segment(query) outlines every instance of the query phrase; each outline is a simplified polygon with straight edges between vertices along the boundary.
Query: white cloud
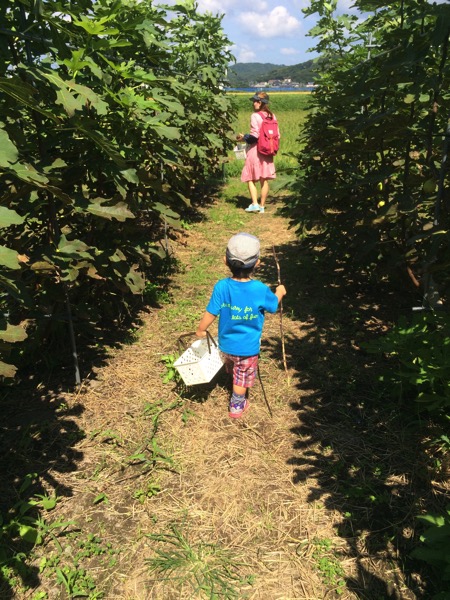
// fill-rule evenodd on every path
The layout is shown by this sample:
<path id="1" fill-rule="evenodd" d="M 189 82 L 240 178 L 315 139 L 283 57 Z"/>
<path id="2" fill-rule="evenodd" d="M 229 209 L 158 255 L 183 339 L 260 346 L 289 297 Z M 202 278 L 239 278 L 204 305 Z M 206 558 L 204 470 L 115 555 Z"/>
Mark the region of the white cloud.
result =
<path id="1" fill-rule="evenodd" d="M 254 62 L 258 62 L 257 53 L 253 50 L 249 48 L 245 47 L 241 47 L 234 52 L 236 58 L 236 62 L 243 63 Z"/>
<path id="2" fill-rule="evenodd" d="M 59 17 L 63 20 L 67 22 L 72 22 L 72 18 L 71 16 L 61 12 L 55 12 L 51 14 L 54 17 Z"/>
<path id="3" fill-rule="evenodd" d="M 313 15 L 306 20 L 301 11 L 303 7 L 310 5 L 310 0 L 275 0 L 260 0 L 256 5 L 254 0 L 197 0 L 200 13 L 207 11 L 213 14 L 224 15 L 222 22 L 223 29 L 232 46 L 231 52 L 238 62 L 269 62 L 277 64 L 285 63 L 290 64 L 310 59 L 306 51 L 314 43 L 303 33 L 315 24 L 316 19 Z M 298 54 L 289 54 L 285 51 L 281 53 L 281 48 L 290 46 L 298 48 Z M 157 4 L 170 5 L 178 4 L 181 0 L 155 0 Z M 338 0 L 344 2 L 349 0 Z"/>
<path id="4" fill-rule="evenodd" d="M 255 12 L 243 12 L 238 17 L 239 23 L 248 30 L 249 34 L 262 38 L 269 38 L 291 36 L 295 34 L 301 27 L 300 21 L 289 13 L 287 9 L 283 6 L 276 6 L 269 13 Z"/>
<path id="5" fill-rule="evenodd" d="M 240 12 L 243 10 L 254 8 L 254 0 L 198 0 L 198 8 L 201 13 L 207 12 L 232 15 Z M 263 11 L 268 9 L 268 3 L 264 0 L 257 6 Z"/>
<path id="6" fill-rule="evenodd" d="M 347 13 L 354 11 L 356 9 L 352 9 L 354 2 L 353 0 L 338 0 L 337 4 L 337 8 L 338 12 L 342 12 Z"/>
<path id="7" fill-rule="evenodd" d="M 210 12 L 215 15 L 216 14 L 223 14 L 226 10 L 226 3 L 222 2 L 219 0 L 199 0 L 198 4 L 199 12 L 203 13 L 206 12 Z"/>
<path id="8" fill-rule="evenodd" d="M 282 47 L 281 49 L 280 47 L 280 53 L 283 55 L 296 55 L 300 53 L 298 49 L 294 48 L 286 48 Z"/>

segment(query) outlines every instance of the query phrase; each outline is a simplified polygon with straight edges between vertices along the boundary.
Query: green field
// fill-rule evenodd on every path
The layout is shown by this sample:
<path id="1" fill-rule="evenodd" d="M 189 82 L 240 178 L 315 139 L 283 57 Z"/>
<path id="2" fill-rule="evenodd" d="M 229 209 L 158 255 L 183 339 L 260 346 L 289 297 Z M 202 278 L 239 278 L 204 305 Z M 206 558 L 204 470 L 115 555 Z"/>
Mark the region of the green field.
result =
<path id="1" fill-rule="evenodd" d="M 305 92 L 275 92 L 270 94 L 270 107 L 277 117 L 281 134 L 280 149 L 275 159 L 276 171 L 280 174 L 296 165 L 296 160 L 288 154 L 297 154 L 300 143 L 298 139 L 306 116 L 311 93 Z M 229 92 L 233 97 L 238 111 L 238 115 L 233 127 L 234 132 L 249 133 L 250 118 L 253 106 L 250 101 L 251 93 Z M 229 161 L 226 166 L 226 174 L 232 177 L 240 175 L 243 165 L 243 160 L 236 160 L 233 151 L 229 152 Z"/>

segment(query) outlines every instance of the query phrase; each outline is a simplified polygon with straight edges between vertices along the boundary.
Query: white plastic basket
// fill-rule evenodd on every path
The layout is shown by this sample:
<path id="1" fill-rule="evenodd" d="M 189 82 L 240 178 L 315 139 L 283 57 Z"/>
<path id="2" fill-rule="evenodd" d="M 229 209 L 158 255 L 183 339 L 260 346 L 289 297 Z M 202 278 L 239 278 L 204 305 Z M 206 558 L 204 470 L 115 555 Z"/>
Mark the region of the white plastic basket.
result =
<path id="1" fill-rule="evenodd" d="M 186 385 L 195 385 L 209 382 L 220 369 L 223 364 L 223 358 L 217 346 L 217 338 L 210 337 L 209 350 L 208 347 L 208 342 L 206 338 L 198 339 L 191 344 L 175 362 L 174 365 Z"/>
<path id="2" fill-rule="evenodd" d="M 246 157 L 246 143 L 239 143 L 233 148 L 235 155 L 236 159 L 245 159 Z"/>

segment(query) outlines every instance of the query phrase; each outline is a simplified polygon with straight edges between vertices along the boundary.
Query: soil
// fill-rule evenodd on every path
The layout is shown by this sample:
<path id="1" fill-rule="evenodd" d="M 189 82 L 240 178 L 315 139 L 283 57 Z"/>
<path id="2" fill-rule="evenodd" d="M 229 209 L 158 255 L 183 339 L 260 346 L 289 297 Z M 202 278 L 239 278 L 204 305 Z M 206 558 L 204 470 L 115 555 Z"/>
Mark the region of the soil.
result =
<path id="1" fill-rule="evenodd" d="M 28 403 L 4 428 L 19 439 L 32 432 L 28 450 L 18 444 L 12 455 L 16 463 L 21 461 L 23 473 L 14 473 L 15 482 L 37 464 L 43 492 L 59 496 L 56 508 L 45 518 L 62 524 L 32 558 L 33 575 L 13 588 L 4 583 L 2 598 L 73 598 L 73 588 L 55 582 L 56 566 L 89 573 L 94 583 L 89 598 L 135 600 L 197 598 L 242 598 L 268 600 L 380 599 L 412 599 L 424 597 L 424 584 L 407 560 L 415 536 L 413 518 L 418 511 L 416 487 L 426 485 L 429 477 L 416 441 L 399 414 L 388 407 L 377 384 L 377 363 L 361 346 L 387 328 L 389 296 L 345 276 L 342 270 L 323 261 L 323 248 L 310 246 L 299 240 L 281 213 L 283 199 L 272 198 L 264 215 L 244 213 L 245 196 L 230 201 L 218 198 L 196 210 L 196 223 L 174 236 L 169 244 L 178 269 L 170 276 L 170 294 L 157 306 L 141 313 L 130 333 L 131 343 L 110 347 L 102 363 L 85 375 L 81 388 L 76 392 L 40 385 L 33 410 Z M 208 384 L 186 388 L 172 380 L 164 383 L 180 334 L 193 331 L 205 308 L 213 283 L 228 273 L 221 259 L 229 237 L 241 229 L 256 234 L 262 242 L 262 262 L 258 277 L 274 288 L 278 278 L 276 255 L 282 280 L 288 291 L 281 312 L 266 317 L 260 363 L 261 378 L 250 391 L 250 410 L 240 419 L 228 418 L 229 377 L 222 371 Z"/>

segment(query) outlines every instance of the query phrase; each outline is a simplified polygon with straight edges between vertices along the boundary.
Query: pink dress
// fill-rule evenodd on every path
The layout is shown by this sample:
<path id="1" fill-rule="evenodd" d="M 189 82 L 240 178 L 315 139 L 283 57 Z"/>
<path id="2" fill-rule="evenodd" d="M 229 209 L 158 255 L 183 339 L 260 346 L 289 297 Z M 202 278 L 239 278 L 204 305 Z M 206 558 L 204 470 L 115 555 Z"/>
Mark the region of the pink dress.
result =
<path id="1" fill-rule="evenodd" d="M 241 182 L 258 181 L 261 179 L 275 179 L 276 175 L 273 157 L 264 155 L 257 152 L 257 143 L 252 144 L 247 144 L 247 152 L 245 164 L 241 174 Z M 251 115 L 250 134 L 255 137 L 259 137 L 259 133 L 262 122 L 262 118 L 256 111 Z"/>

